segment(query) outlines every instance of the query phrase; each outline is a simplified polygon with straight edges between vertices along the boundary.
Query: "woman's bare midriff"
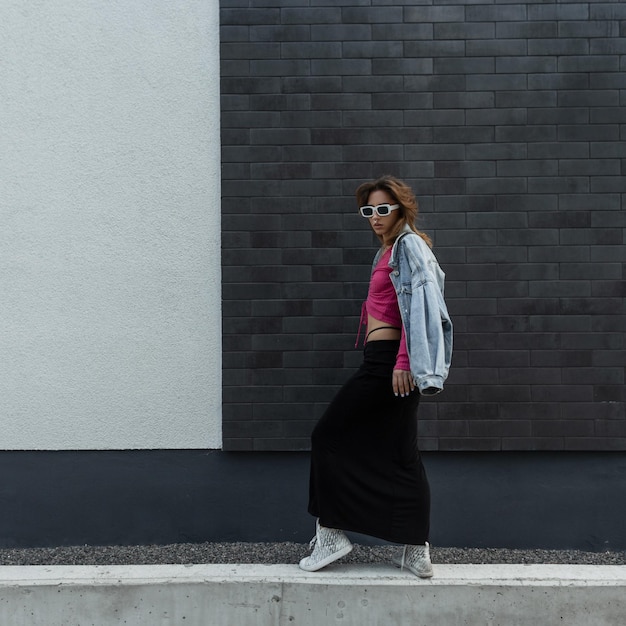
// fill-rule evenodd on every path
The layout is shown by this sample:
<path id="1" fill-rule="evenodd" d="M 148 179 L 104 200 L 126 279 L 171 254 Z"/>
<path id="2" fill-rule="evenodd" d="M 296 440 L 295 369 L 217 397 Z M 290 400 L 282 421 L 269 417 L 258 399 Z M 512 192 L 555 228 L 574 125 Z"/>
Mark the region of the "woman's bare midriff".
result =
<path id="1" fill-rule="evenodd" d="M 385 340 L 399 340 L 401 337 L 401 329 L 389 328 L 390 324 L 377 319 L 368 314 L 367 333 L 367 342 Z"/>

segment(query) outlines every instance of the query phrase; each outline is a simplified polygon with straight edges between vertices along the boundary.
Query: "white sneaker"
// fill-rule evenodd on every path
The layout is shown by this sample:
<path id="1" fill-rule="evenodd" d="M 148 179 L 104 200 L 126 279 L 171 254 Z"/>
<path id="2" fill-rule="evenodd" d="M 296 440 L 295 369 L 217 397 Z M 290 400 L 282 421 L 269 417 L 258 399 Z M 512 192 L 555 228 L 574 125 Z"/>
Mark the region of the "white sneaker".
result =
<path id="1" fill-rule="evenodd" d="M 433 576 L 432 564 L 430 558 L 429 544 L 427 541 L 424 545 L 405 545 L 402 554 L 397 556 L 393 557 L 392 562 L 401 569 L 408 568 L 412 573 L 421 578 L 429 578 Z"/>
<path id="2" fill-rule="evenodd" d="M 319 570 L 349 553 L 354 547 L 342 530 L 328 528 L 321 526 L 318 519 L 316 525 L 316 534 L 311 541 L 309 547 L 314 550 L 311 555 L 302 559 L 299 564 L 300 569 L 311 572 Z"/>

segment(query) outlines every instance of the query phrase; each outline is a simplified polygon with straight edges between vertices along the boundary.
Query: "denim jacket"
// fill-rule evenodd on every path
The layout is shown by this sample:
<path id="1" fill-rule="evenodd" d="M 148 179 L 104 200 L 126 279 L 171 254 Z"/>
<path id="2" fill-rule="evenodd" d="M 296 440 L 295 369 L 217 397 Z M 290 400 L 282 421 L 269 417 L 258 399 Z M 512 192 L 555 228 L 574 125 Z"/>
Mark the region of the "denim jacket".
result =
<path id="1" fill-rule="evenodd" d="M 448 375 L 452 352 L 452 323 L 443 297 L 445 276 L 430 248 L 423 239 L 407 226 L 393 245 L 389 265 L 392 269 L 390 277 L 395 289 L 406 338 L 411 371 L 416 386 L 422 395 L 433 395 L 442 391 L 444 382 Z M 382 249 L 376 256 L 373 263 L 374 268 L 382 253 Z"/>

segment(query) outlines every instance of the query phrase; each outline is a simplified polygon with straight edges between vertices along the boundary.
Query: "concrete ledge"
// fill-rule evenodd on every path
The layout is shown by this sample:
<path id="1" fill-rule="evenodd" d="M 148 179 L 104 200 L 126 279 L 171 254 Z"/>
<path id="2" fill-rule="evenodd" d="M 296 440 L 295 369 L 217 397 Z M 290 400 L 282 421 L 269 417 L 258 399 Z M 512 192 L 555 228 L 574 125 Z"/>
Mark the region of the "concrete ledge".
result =
<path id="1" fill-rule="evenodd" d="M 317 573 L 304 573 L 295 565 L 25 566 L 0 566 L 0 624 L 43 626 L 52 624 L 101 625 L 115 624 L 148 625 L 272 626 L 377 625 L 488 625 L 493 626 L 565 624 L 569 626 L 612 626 L 626 622 L 626 566 L 538 565 L 435 565 L 435 578 L 426 582 L 390 565 L 335 565 Z"/>

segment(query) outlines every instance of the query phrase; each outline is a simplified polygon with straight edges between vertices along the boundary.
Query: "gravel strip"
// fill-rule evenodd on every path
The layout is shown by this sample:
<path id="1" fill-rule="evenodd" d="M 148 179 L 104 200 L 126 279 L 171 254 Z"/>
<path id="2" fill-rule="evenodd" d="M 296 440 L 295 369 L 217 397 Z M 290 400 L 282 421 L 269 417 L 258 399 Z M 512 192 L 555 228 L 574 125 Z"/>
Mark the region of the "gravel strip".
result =
<path id="1" fill-rule="evenodd" d="M 174 564 L 230 563 L 235 564 L 295 564 L 309 553 L 308 545 L 290 542 L 278 543 L 240 543 L 212 543 L 133 546 L 85 546 L 17 549 L 0 549 L 0 565 L 87 565 Z M 561 564 L 614 565 L 626 565 L 626 551 L 616 552 L 588 552 L 573 550 L 537 550 L 485 549 L 472 548 L 468 549 L 433 547 L 431 551 L 433 564 Z M 341 561 L 347 563 L 372 563 L 389 561 L 398 550 L 397 546 L 368 546 L 355 544 L 354 550 Z"/>

